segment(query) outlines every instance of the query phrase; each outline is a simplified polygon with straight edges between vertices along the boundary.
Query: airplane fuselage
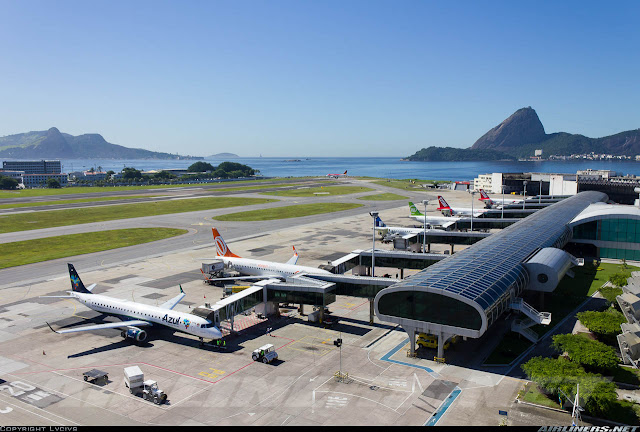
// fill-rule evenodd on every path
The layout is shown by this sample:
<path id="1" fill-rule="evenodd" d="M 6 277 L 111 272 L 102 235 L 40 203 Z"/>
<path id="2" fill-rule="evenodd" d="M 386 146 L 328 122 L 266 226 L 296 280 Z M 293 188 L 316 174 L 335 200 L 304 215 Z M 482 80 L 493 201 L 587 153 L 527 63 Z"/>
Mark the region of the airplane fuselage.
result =
<path id="1" fill-rule="evenodd" d="M 426 224 L 435 225 L 451 224 L 456 222 L 459 218 L 455 217 L 439 216 L 441 217 L 435 216 L 426 216 Z M 419 222 L 425 224 L 425 215 L 411 215 L 410 217 Z"/>
<path id="2" fill-rule="evenodd" d="M 171 328 L 175 330 L 203 338 L 212 339 L 218 339 L 222 336 L 219 330 L 209 321 L 201 317 L 195 315 L 126 300 L 115 299 L 111 297 L 95 294 L 89 294 L 74 292 L 70 294 L 75 297 L 79 302 L 91 309 L 108 315 L 112 315 L 141 320 Z"/>
<path id="3" fill-rule="evenodd" d="M 242 258 L 219 256 L 218 258 L 223 260 L 224 264 L 232 266 L 237 271 L 242 274 L 250 276 L 260 276 L 287 277 L 299 273 L 322 274 L 330 274 L 330 272 L 318 268 L 298 265 L 277 263 L 261 260 Z"/>

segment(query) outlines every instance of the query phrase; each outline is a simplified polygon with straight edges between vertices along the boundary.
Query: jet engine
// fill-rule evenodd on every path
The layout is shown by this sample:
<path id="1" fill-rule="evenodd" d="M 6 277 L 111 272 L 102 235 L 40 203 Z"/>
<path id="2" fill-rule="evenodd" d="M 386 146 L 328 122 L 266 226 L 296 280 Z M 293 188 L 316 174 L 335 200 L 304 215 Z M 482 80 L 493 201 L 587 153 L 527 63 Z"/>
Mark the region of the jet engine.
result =
<path id="1" fill-rule="evenodd" d="M 127 327 L 127 330 L 121 332 L 121 336 L 126 339 L 126 338 L 130 338 L 135 340 L 137 342 L 144 342 L 147 338 L 147 332 L 144 330 L 140 329 L 136 327 Z"/>

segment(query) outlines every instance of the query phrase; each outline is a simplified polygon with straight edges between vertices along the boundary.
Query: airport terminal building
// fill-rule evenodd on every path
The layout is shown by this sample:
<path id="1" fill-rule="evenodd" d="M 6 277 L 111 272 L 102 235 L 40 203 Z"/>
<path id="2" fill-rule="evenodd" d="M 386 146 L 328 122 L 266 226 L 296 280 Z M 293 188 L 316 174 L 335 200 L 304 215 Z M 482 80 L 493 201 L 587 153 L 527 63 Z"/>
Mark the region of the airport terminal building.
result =
<path id="1" fill-rule="evenodd" d="M 412 354 L 415 349 L 415 332 L 423 332 L 438 335 L 438 357 L 442 358 L 444 341 L 454 335 L 476 338 L 481 337 L 487 329 L 501 314 L 510 309 L 518 310 L 528 318 L 528 322 L 517 323 L 527 330 L 533 324 L 549 324 L 551 315 L 537 311 L 525 303 L 521 297 L 524 290 L 529 289 L 545 292 L 552 292 L 570 267 L 579 264 L 579 260 L 561 249 L 573 238 L 574 228 L 570 224 L 590 206 L 608 201 L 607 195 L 600 192 L 590 191 L 578 194 L 539 211 L 511 226 L 445 259 L 406 279 L 378 292 L 374 301 L 375 312 L 380 320 L 400 324 L 410 336 Z M 616 206 L 610 206 L 607 218 L 611 215 Z M 604 219 L 604 215 L 597 214 L 592 217 Z M 585 218 L 584 222 L 591 222 L 596 219 Z"/>

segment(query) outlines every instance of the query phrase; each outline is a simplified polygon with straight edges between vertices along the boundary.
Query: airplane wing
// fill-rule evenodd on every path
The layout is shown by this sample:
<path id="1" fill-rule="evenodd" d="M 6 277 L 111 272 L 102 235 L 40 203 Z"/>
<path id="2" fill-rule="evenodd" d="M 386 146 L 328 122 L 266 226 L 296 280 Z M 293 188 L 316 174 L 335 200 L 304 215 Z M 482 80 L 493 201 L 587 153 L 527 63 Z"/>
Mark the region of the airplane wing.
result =
<path id="1" fill-rule="evenodd" d="M 293 250 L 294 254 L 287 262 L 286 264 L 295 265 L 297 262 L 298 258 L 298 254 L 295 248 L 295 246 L 293 246 Z"/>
<path id="2" fill-rule="evenodd" d="M 165 302 L 158 307 L 162 308 L 171 310 L 172 309 L 184 298 L 186 294 L 185 294 L 180 285 L 180 294 L 177 296 Z"/>
<path id="3" fill-rule="evenodd" d="M 221 278 L 209 278 L 208 281 L 223 281 L 244 280 L 253 280 L 276 279 L 281 280 L 282 278 L 278 276 L 272 275 L 263 275 L 261 276 L 240 276 Z"/>
<path id="4" fill-rule="evenodd" d="M 458 220 L 454 220 L 450 222 L 445 222 L 441 224 L 443 228 L 446 228 L 456 223 L 457 221 Z"/>
<path id="5" fill-rule="evenodd" d="M 93 325 L 70 329 L 57 331 L 52 328 L 48 322 L 47 324 L 52 331 L 59 334 L 77 332 L 97 330 L 104 329 L 115 328 L 119 328 L 131 326 L 149 326 L 153 324 L 147 321 L 137 320 L 129 320 L 131 321 L 126 321 Z"/>

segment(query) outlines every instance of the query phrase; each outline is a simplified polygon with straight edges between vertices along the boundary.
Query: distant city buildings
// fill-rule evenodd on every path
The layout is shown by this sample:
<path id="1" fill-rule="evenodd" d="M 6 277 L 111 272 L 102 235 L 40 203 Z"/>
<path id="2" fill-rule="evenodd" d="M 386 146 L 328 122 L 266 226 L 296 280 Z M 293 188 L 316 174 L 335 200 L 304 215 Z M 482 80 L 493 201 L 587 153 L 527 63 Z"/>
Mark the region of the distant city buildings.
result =
<path id="1" fill-rule="evenodd" d="M 46 187 L 48 180 L 52 178 L 58 180 L 61 186 L 68 184 L 68 177 L 66 173 L 61 173 L 62 167 L 60 160 L 44 160 L 32 161 L 3 161 L 3 168 L 0 173 L 2 175 L 16 179 L 22 187 Z"/>
<path id="2" fill-rule="evenodd" d="M 47 181 L 50 179 L 57 179 L 61 186 L 67 185 L 68 181 L 68 176 L 65 172 L 61 174 L 23 174 L 23 183 L 24 187 L 30 188 L 37 187 L 47 187 Z"/>
<path id="3" fill-rule="evenodd" d="M 3 169 L 5 170 L 24 171 L 25 174 L 60 174 L 62 168 L 60 160 L 41 160 L 39 161 L 3 161 Z"/>

